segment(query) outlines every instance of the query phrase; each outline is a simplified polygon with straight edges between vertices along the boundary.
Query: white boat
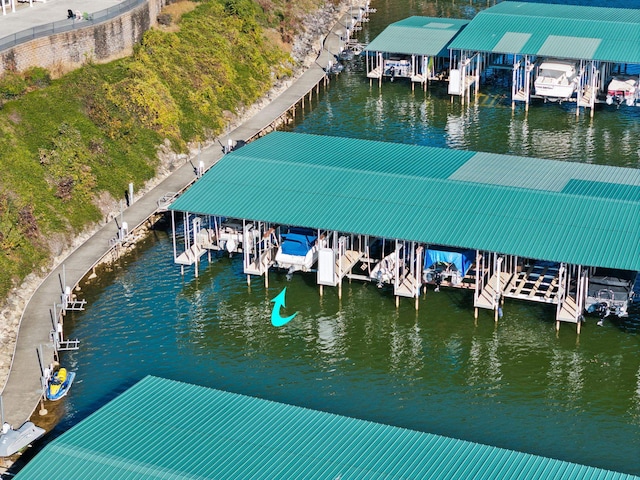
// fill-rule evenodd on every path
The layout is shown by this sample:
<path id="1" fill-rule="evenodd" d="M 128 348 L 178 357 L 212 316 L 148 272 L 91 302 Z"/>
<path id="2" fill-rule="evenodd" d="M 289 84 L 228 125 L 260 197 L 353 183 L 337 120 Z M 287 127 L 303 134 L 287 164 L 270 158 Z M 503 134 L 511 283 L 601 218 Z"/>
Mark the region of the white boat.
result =
<path id="1" fill-rule="evenodd" d="M 578 80 L 577 64 L 575 62 L 558 60 L 545 61 L 540 64 L 538 68 L 538 72 L 534 82 L 534 89 L 536 95 L 551 99 L 566 99 L 571 97 L 575 92 L 577 88 Z"/>
<path id="2" fill-rule="evenodd" d="M 201 247 L 213 250 L 221 251 L 225 251 L 230 254 L 242 252 L 245 240 L 256 240 L 260 235 L 258 230 L 253 228 L 253 224 L 247 224 L 246 227 L 247 238 L 243 232 L 243 226 L 241 221 L 231 219 L 215 223 L 209 228 L 203 228 L 198 234 L 198 243 Z"/>
<path id="3" fill-rule="evenodd" d="M 28 420 L 19 429 L 15 430 L 7 423 L 4 423 L 2 427 L 2 434 L 0 434 L 0 457 L 8 457 L 28 446 L 30 443 L 44 435 L 45 430 L 37 426 Z"/>
<path id="4" fill-rule="evenodd" d="M 282 240 L 275 257 L 276 266 L 283 269 L 287 269 L 289 274 L 291 274 L 296 271 L 310 271 L 313 266 L 317 261 L 318 257 L 318 239 L 316 231 L 311 229 L 294 227 L 290 227 L 287 233 L 283 233 L 281 237 Z"/>
<path id="5" fill-rule="evenodd" d="M 377 281 L 378 288 L 382 288 L 383 284 L 388 284 L 392 283 L 395 277 L 396 264 L 397 260 L 397 252 L 395 251 L 384 257 L 380 262 L 379 261 L 371 271 L 370 278 Z"/>
<path id="6" fill-rule="evenodd" d="M 608 86 L 606 99 L 606 103 L 609 105 L 615 103 L 619 105 L 624 102 L 629 106 L 634 106 L 640 95 L 640 90 L 638 84 L 638 76 L 622 75 L 617 76 L 613 77 Z"/>
<path id="7" fill-rule="evenodd" d="M 392 57 L 384 60 L 383 72 L 384 76 L 391 77 L 392 82 L 395 77 L 403 77 L 407 78 L 411 76 L 411 64 L 409 59 L 396 57 Z"/>

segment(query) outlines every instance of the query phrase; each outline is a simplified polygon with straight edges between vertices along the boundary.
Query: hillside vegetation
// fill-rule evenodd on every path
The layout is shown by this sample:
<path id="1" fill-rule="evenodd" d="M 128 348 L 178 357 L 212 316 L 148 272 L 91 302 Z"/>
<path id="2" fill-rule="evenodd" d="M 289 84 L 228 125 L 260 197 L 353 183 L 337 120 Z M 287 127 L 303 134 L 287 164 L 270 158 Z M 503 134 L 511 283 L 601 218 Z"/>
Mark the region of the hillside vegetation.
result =
<path id="1" fill-rule="evenodd" d="M 169 5 L 168 12 L 181 12 L 178 22 L 174 13 L 160 14 L 160 27 L 147 32 L 132 57 L 102 65 L 91 64 L 53 81 L 47 71 L 36 67 L 23 74 L 6 73 L 0 80 L 0 154 L 2 173 L 0 177 L 0 299 L 32 272 L 47 266 L 51 257 L 67 246 L 75 234 L 105 217 L 100 205 L 106 200 L 121 199 L 131 181 L 137 189 L 156 175 L 158 164 L 157 147 L 168 139 L 176 152 L 185 151 L 188 143 L 209 140 L 224 129 L 229 114 L 253 103 L 281 77 L 289 75 L 291 66 L 288 50 L 304 13 L 319 6 L 308 0 L 204 0 L 184 9 Z"/>

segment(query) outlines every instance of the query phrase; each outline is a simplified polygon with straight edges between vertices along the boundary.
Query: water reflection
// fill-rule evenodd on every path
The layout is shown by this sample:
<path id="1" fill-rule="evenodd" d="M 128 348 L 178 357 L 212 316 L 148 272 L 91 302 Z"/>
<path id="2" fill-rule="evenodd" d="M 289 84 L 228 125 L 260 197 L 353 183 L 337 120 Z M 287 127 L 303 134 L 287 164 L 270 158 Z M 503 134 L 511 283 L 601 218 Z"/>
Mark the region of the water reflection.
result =
<path id="1" fill-rule="evenodd" d="M 546 388 L 547 392 L 546 396 L 551 400 L 560 404 L 577 405 L 582 404 L 582 393 L 584 386 L 583 377 L 585 360 L 578 352 L 553 349 L 547 374 L 548 383 Z"/>
<path id="2" fill-rule="evenodd" d="M 488 397 L 495 397 L 498 393 L 501 387 L 502 376 L 501 367 L 502 363 L 501 356 L 499 352 L 499 336 L 497 331 L 494 331 L 490 338 L 484 339 L 474 338 L 472 342 L 469 356 L 467 381 L 469 386 L 475 387 L 476 394 Z"/>

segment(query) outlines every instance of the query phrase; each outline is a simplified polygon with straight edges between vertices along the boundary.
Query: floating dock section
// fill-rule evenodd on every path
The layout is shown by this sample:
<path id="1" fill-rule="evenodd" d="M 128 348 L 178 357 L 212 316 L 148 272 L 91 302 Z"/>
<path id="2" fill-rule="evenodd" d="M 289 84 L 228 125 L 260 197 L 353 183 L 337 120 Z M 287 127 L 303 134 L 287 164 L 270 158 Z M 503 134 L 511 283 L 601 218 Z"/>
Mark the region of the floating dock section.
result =
<path id="1" fill-rule="evenodd" d="M 635 476 L 451 438 L 337 415 L 271 401 L 149 376 L 143 379 L 103 407 L 51 442 L 16 475 L 16 480 L 38 480 L 49 477 L 52 471 L 64 471 L 67 478 L 90 478 L 94 480 L 110 480 L 116 478 L 231 478 L 282 479 L 286 478 L 327 479 L 351 478 L 386 479 L 427 478 L 434 480 L 461 478 L 472 480 L 489 479 L 506 479 L 535 480 L 548 478 L 604 480 L 639 480 Z M 171 391 L 171 396 L 158 397 L 158 392 Z M 171 442 L 167 443 L 167 432 L 171 432 Z"/>
<path id="2" fill-rule="evenodd" d="M 280 132 L 274 132 L 224 157 L 169 207 L 183 225 L 197 225 L 208 216 L 224 217 L 243 227 L 245 234 L 245 274 L 268 276 L 282 241 L 282 232 L 291 226 L 317 230 L 315 247 L 320 251 L 314 265 L 305 267 L 316 274 L 319 286 L 339 286 L 343 278 L 368 280 L 382 287 L 392 286 L 395 297 L 415 298 L 416 308 L 422 287 L 453 287 L 473 290 L 475 307 L 493 310 L 497 319 L 505 298 L 556 305 L 556 323 L 568 322 L 580 325 L 590 293 L 590 281 L 597 277 L 599 268 L 614 270 L 619 278 L 634 278 L 640 267 L 640 170 L 364 140 Z M 198 238 L 195 226 L 181 246 L 177 241 L 174 253 L 176 263 L 195 247 L 187 238 Z M 607 212 L 605 221 L 598 212 Z"/>

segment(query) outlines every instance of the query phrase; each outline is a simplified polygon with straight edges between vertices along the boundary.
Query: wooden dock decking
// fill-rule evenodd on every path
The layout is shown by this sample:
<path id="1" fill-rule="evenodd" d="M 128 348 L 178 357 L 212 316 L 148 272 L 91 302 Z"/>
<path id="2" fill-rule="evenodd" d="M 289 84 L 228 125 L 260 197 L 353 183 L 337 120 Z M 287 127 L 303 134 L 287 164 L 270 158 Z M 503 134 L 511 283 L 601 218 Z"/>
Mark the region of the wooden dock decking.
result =
<path id="1" fill-rule="evenodd" d="M 273 247 L 268 249 L 263 252 L 260 257 L 256 257 L 253 262 L 244 265 L 244 273 L 248 275 L 255 275 L 260 276 L 264 274 L 273 263 L 275 259 L 275 256 L 277 251 L 277 247 Z"/>
<path id="2" fill-rule="evenodd" d="M 493 275 L 484 287 L 475 301 L 474 307 L 489 309 L 495 308 L 495 299 L 502 297 L 557 304 L 559 287 L 559 269 L 555 266 L 540 264 L 533 264 L 528 268 L 515 274 L 500 272 L 500 282 L 499 291 L 496 291 L 497 274 Z"/>
<path id="3" fill-rule="evenodd" d="M 411 273 L 407 273 L 403 278 L 401 278 L 395 291 L 395 295 L 405 297 L 416 297 L 421 284 Z"/>
<path id="4" fill-rule="evenodd" d="M 382 77 L 383 73 L 383 68 L 382 66 L 378 66 L 372 70 L 367 73 L 367 77 L 371 79 L 379 79 Z"/>
<path id="5" fill-rule="evenodd" d="M 558 303 L 556 298 L 558 291 L 559 272 L 558 267 L 554 266 L 534 264 L 526 270 L 513 275 L 502 292 L 505 297 L 522 299 L 547 303 Z"/>
<path id="6" fill-rule="evenodd" d="M 568 322 L 576 323 L 578 318 L 579 314 L 575 300 L 571 297 L 567 296 L 564 300 L 560 309 L 557 315 L 557 321 Z"/>
<path id="7" fill-rule="evenodd" d="M 339 255 L 336 261 L 335 273 L 336 279 L 336 284 L 341 281 L 343 277 L 347 275 L 352 269 L 361 259 L 364 255 L 364 253 L 353 250 L 346 250 L 344 255 Z"/>

